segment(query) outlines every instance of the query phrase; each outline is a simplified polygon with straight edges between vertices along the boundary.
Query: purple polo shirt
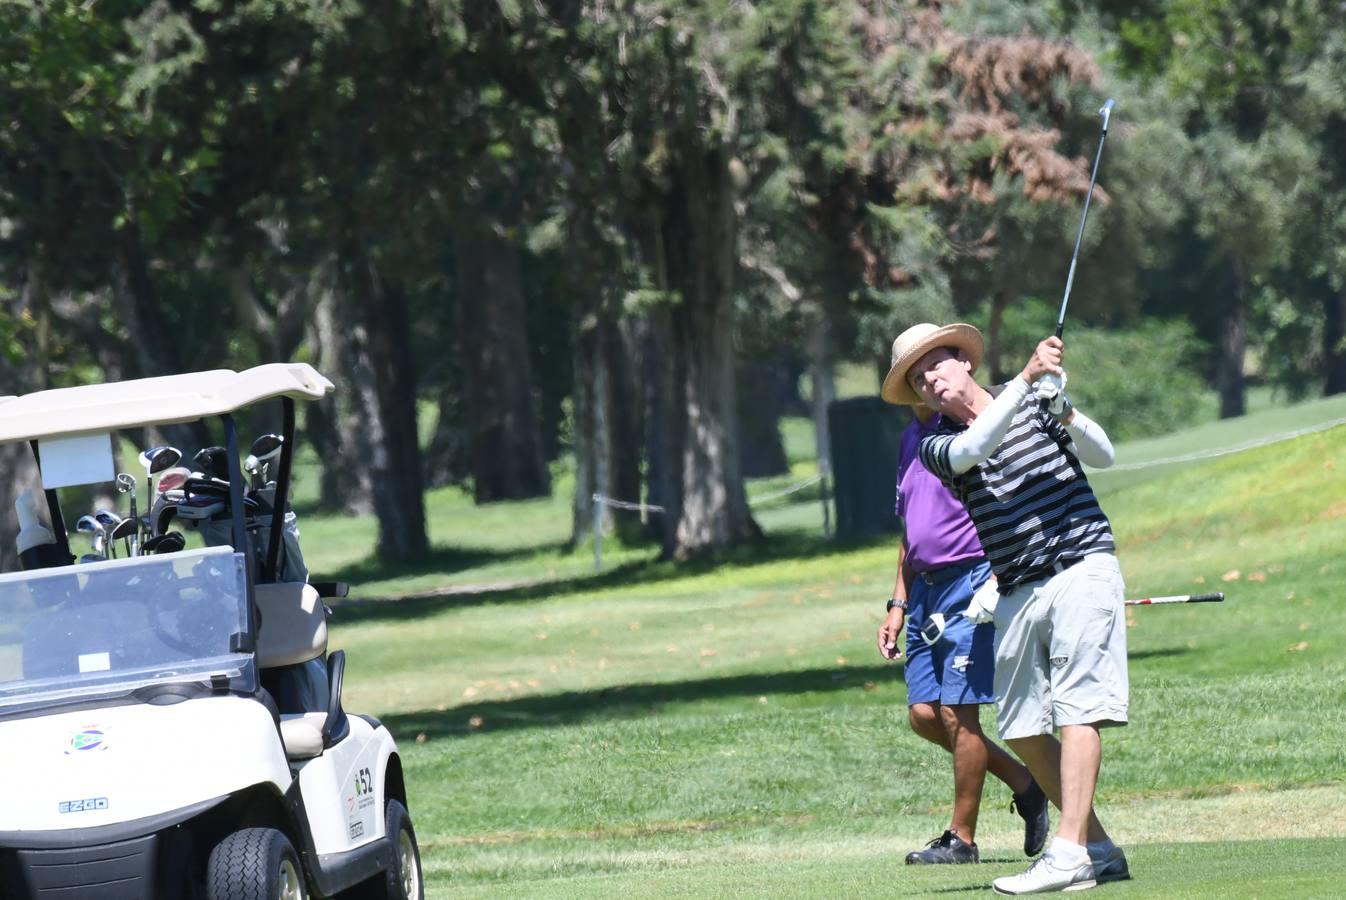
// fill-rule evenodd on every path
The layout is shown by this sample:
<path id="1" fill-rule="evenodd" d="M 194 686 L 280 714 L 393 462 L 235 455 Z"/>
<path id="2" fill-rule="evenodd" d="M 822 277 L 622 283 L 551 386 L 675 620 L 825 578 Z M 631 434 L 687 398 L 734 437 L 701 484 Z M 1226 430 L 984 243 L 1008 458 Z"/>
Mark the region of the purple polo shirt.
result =
<path id="1" fill-rule="evenodd" d="M 964 506 L 937 477 L 931 474 L 917 459 L 920 440 L 937 428 L 943 417 L 937 414 L 924 425 L 914 418 L 901 436 L 897 476 L 896 514 L 906 522 L 907 558 L 915 572 L 925 572 L 965 560 L 983 557 L 984 553 L 971 520 Z"/>

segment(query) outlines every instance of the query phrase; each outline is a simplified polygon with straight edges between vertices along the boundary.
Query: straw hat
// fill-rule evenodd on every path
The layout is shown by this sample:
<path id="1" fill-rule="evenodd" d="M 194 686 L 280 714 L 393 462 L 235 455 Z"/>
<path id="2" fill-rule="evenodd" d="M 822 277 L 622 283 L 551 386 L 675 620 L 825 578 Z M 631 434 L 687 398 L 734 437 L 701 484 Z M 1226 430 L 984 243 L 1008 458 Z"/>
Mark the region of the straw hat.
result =
<path id="1" fill-rule="evenodd" d="M 930 323 L 921 323 L 908 328 L 893 341 L 891 367 L 881 386 L 881 398 L 888 402 L 899 405 L 912 405 L 921 403 L 922 399 L 911 389 L 906 376 L 912 365 L 927 353 L 936 348 L 947 347 L 959 349 L 971 365 L 971 373 L 975 373 L 982 359 L 984 348 L 982 334 L 972 325 L 957 323 L 941 327 Z"/>

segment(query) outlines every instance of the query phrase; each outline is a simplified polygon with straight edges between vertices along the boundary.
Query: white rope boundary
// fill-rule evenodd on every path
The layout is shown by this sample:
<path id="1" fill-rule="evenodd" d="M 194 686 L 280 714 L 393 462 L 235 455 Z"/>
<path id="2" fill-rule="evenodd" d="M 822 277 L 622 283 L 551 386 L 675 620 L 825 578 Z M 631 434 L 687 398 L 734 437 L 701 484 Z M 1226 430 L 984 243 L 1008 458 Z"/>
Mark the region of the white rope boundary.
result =
<path id="1" fill-rule="evenodd" d="M 617 509 L 654 513 L 664 513 L 667 509 L 658 505 L 637 503 L 610 498 L 600 493 L 593 493 L 592 498 L 594 503 Z M 823 477 L 819 474 L 810 477 L 780 490 L 770 493 L 749 498 L 749 504 L 754 505 L 766 502 L 796 493 L 820 482 Z"/>
<path id="2" fill-rule="evenodd" d="M 1346 424 L 1346 418 L 1341 418 L 1296 431 L 1259 439 L 1222 449 L 1198 451 L 1173 457 L 1112 466 L 1101 471 L 1113 472 L 1138 470 L 1150 467 L 1215 458 L 1274 444 L 1316 433 Z"/>

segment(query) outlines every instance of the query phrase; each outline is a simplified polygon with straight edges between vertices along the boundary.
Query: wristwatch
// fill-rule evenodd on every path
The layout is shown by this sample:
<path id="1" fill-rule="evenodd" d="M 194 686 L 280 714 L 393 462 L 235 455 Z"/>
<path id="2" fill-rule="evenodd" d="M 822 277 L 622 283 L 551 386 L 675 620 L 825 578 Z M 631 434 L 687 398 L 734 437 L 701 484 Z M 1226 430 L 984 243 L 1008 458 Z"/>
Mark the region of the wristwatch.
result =
<path id="1" fill-rule="evenodd" d="M 902 599 L 892 598 L 887 601 L 886 610 L 891 613 L 894 608 L 902 609 L 905 613 L 907 609 L 907 599 Z"/>

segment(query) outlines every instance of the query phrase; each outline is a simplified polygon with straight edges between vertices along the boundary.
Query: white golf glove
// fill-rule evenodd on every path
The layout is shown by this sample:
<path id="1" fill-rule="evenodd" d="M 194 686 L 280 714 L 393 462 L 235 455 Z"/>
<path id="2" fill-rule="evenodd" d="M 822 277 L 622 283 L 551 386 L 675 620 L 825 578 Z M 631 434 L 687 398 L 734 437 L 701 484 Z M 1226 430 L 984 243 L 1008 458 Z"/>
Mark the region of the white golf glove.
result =
<path id="1" fill-rule="evenodd" d="M 977 590 L 972 597 L 963 615 L 977 625 L 992 622 L 999 597 L 997 580 L 993 577 L 988 579 Z"/>
<path id="2" fill-rule="evenodd" d="M 1059 376 L 1050 373 L 1041 377 L 1033 386 L 1037 399 L 1046 403 L 1047 411 L 1060 421 L 1068 418 L 1073 406 L 1065 392 L 1067 377 L 1064 372 Z"/>

